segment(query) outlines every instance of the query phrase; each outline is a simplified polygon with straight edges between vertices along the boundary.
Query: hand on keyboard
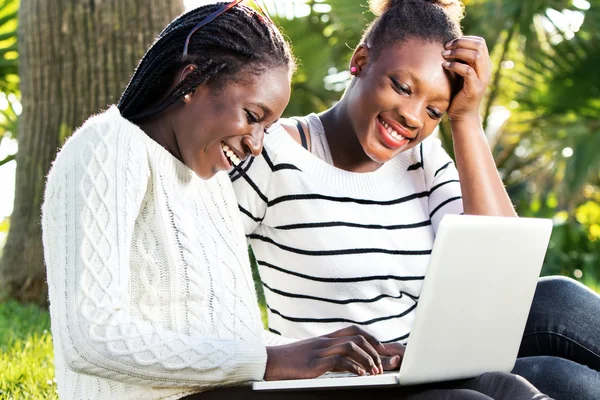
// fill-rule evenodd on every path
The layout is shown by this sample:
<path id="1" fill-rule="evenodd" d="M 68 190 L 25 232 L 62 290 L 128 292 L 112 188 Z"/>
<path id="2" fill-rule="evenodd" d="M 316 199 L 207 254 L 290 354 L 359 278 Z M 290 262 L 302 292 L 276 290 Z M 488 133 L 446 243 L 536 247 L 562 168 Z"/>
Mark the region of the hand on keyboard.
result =
<path id="1" fill-rule="evenodd" d="M 264 380 L 305 379 L 315 378 L 329 371 L 343 371 L 361 375 L 370 374 L 374 375 L 382 373 L 386 370 L 397 369 L 404 351 L 404 346 L 397 344 L 382 344 L 371 335 L 356 325 L 319 337 L 304 340 L 283 346 L 267 347 L 267 364 Z"/>

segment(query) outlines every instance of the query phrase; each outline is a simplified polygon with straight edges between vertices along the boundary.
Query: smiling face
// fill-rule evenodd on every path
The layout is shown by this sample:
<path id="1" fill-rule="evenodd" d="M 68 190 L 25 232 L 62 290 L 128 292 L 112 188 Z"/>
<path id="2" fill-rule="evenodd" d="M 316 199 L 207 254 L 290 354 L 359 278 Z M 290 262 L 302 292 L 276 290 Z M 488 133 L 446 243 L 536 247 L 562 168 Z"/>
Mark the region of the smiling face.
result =
<path id="1" fill-rule="evenodd" d="M 366 155 L 372 160 L 378 163 L 385 163 L 400 153 L 416 146 L 431 134 L 450 105 L 452 90 L 452 78 L 441 64 L 446 61 L 441 54 L 444 49 L 442 44 L 428 42 L 417 39 L 407 39 L 400 45 L 392 45 L 382 49 L 375 61 L 369 60 L 368 48 L 361 46 L 354 54 L 351 64 L 359 67 L 357 76 L 346 94 L 349 114 L 353 129 Z"/>
<path id="2" fill-rule="evenodd" d="M 185 105 L 177 119 L 173 124 L 177 145 L 183 162 L 201 178 L 208 179 L 219 171 L 231 170 L 233 166 L 251 155 L 260 155 L 265 130 L 278 120 L 289 102 L 290 94 L 290 81 L 288 68 L 281 67 L 268 70 L 259 75 L 244 74 L 244 79 L 237 79 L 217 86 L 204 84 L 197 88 L 189 97 L 184 99 Z"/>

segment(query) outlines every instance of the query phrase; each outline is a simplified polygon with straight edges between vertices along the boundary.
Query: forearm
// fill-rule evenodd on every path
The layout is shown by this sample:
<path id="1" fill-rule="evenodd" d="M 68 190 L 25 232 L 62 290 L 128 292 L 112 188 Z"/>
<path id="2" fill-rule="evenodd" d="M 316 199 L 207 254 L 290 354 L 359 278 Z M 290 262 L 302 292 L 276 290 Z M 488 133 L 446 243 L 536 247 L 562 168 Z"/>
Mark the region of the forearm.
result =
<path id="1" fill-rule="evenodd" d="M 75 312 L 76 318 L 70 318 L 65 327 L 70 337 L 76 339 L 69 342 L 66 359 L 69 368 L 75 372 L 102 377 L 131 384 L 150 385 L 156 387 L 203 387 L 207 388 L 258 380 L 262 378 L 266 362 L 266 349 L 262 343 L 249 343 L 212 337 L 194 337 L 167 330 L 132 317 L 120 311 L 105 309 L 106 321 L 91 321 L 87 312 Z"/>
<path id="2" fill-rule="evenodd" d="M 516 217 L 516 213 L 497 170 L 495 163 L 479 119 L 452 121 L 452 129 L 457 167 L 459 175 L 465 214 Z"/>

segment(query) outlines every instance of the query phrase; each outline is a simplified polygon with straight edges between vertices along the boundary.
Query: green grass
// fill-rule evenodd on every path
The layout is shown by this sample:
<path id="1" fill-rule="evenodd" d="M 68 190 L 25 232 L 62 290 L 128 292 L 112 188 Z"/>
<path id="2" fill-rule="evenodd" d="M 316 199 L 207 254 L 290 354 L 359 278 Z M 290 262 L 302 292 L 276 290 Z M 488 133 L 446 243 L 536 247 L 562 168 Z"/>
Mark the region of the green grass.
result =
<path id="1" fill-rule="evenodd" d="M 50 330 L 49 312 L 32 305 L 24 306 L 12 301 L 0 304 L 0 399 L 12 399 L 16 400 L 27 399 L 58 399 L 54 377 L 53 351 Z"/>

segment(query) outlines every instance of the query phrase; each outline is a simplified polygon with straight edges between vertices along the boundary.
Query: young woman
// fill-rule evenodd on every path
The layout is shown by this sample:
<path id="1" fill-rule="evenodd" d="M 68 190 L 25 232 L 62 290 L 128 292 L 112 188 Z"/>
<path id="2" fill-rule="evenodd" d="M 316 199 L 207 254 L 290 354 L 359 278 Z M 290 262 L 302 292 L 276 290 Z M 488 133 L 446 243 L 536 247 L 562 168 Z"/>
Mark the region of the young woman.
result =
<path id="1" fill-rule="evenodd" d="M 247 162 L 232 178 L 246 230 L 259 265 L 269 311 L 270 330 L 286 337 L 305 338 L 356 323 L 385 343 L 407 343 L 438 224 L 446 213 L 517 216 L 497 171 L 481 125 L 479 109 L 492 69 L 487 48 L 482 38 L 461 36 L 459 23 L 463 10 L 459 0 L 389 0 L 370 2 L 378 17 L 368 29 L 349 63 L 353 79 L 340 101 L 327 111 L 274 125 L 266 139 L 262 155 Z M 571 281 L 555 279 L 540 282 L 521 351 L 516 370 L 541 389 L 562 398 L 600 398 L 598 324 L 586 322 L 586 316 L 598 314 L 599 297 Z M 435 138 L 429 138 L 445 112 L 451 120 L 457 167 Z M 575 303 L 582 311 L 565 318 L 569 305 Z M 561 314 L 548 309 L 547 304 L 562 306 Z M 565 329 L 562 323 L 578 323 Z M 548 302 L 554 294 L 559 300 Z"/>
<path id="2" fill-rule="evenodd" d="M 43 237 L 48 276 L 58 393 L 62 399 L 178 399 L 200 391 L 198 398 L 229 398 L 234 393 L 248 399 L 254 395 L 247 385 L 239 389 L 217 389 L 263 379 L 315 377 L 333 369 L 361 373 L 380 371 L 381 356 L 395 354 L 357 326 L 294 343 L 263 332 L 248 261 L 245 241 L 233 191 L 226 172 L 248 156 L 260 154 L 264 130 L 279 118 L 289 100 L 290 76 L 295 64 L 285 41 L 269 19 L 236 2 L 200 7 L 172 21 L 145 54 L 117 106 L 91 118 L 65 143 L 49 174 L 43 209 Z M 457 390 L 412 389 L 407 398 L 490 398 L 473 389 L 484 388 L 488 394 L 507 384 L 520 398 L 531 399 L 540 394 L 529 383 L 507 375 L 492 374 L 457 385 Z M 329 394 L 314 395 L 291 394 L 288 398 L 327 398 Z"/>

